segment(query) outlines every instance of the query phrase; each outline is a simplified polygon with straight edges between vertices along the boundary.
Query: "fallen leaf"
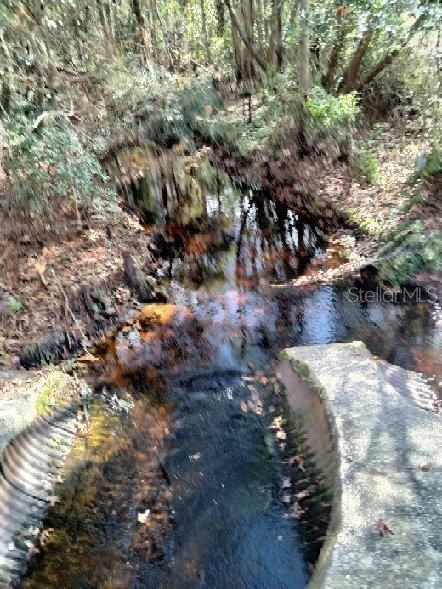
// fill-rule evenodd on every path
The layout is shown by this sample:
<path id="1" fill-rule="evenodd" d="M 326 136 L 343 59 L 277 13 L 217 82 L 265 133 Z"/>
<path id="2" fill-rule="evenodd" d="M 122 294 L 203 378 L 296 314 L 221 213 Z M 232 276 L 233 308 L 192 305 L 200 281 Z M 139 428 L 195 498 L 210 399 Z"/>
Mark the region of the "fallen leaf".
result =
<path id="1" fill-rule="evenodd" d="M 432 467 L 432 463 L 431 462 L 427 462 L 420 465 L 421 470 L 426 471 L 427 471 Z"/>
<path id="2" fill-rule="evenodd" d="M 246 402 L 244 401 L 242 401 L 240 405 L 242 411 L 246 413 L 248 412 L 248 406 Z"/>
<path id="3" fill-rule="evenodd" d="M 143 512 L 139 512 L 137 518 L 139 523 L 145 524 L 147 521 L 150 514 L 150 509 L 147 509 Z"/>
<path id="4" fill-rule="evenodd" d="M 394 535 L 394 533 L 390 527 L 388 522 L 383 519 L 384 518 L 379 518 L 376 523 L 375 526 L 381 537 L 387 537 L 390 535 Z"/>
<path id="5" fill-rule="evenodd" d="M 282 489 L 286 489 L 292 486 L 292 485 L 291 481 L 289 477 L 287 477 L 283 479 L 282 485 Z"/>

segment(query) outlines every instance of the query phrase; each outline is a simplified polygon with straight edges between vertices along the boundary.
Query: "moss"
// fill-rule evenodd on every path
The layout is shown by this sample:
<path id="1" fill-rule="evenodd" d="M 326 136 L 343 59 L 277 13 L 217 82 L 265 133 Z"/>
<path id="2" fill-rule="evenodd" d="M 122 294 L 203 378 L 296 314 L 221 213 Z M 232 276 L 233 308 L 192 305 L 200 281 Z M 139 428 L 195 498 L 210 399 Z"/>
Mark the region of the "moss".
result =
<path id="1" fill-rule="evenodd" d="M 37 383 L 38 393 L 36 400 L 36 406 L 38 414 L 50 413 L 54 406 L 71 404 L 77 390 L 78 381 L 61 370 L 52 366 L 41 378 Z"/>

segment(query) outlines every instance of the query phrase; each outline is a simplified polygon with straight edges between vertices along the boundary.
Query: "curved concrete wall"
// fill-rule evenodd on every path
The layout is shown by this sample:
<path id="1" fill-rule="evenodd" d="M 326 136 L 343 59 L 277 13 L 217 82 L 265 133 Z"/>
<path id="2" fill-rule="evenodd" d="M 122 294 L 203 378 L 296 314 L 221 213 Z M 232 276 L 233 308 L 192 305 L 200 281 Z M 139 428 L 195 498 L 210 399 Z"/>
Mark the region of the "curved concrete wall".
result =
<path id="1" fill-rule="evenodd" d="M 405 397 L 388 382 L 378 364 L 360 341 L 347 344 L 332 344 L 285 349 L 282 356 L 286 361 L 279 374 L 287 384 L 289 401 L 295 412 L 299 410 L 297 382 L 288 380 L 287 366 L 307 384 L 321 402 L 327 419 L 331 441 L 325 452 L 333 457 L 335 468 L 333 512 L 328 534 L 310 584 L 311 588 L 343 589 L 366 588 L 435 589 L 441 586 L 442 513 L 440 499 L 442 495 L 442 422 L 437 414 L 422 410 Z M 324 450 L 316 450 L 320 457 Z"/>

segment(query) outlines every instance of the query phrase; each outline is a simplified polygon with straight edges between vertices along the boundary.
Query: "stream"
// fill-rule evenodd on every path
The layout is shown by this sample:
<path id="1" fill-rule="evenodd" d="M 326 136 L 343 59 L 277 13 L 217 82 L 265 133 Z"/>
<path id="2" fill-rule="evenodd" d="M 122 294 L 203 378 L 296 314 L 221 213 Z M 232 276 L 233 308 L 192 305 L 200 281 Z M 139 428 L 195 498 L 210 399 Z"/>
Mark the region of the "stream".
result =
<path id="1" fill-rule="evenodd" d="M 439 336 L 428 302 L 409 304 L 359 301 L 352 282 L 294 287 L 290 280 L 328 262 L 325 257 L 326 238 L 312 221 L 257 192 L 218 178 L 216 182 L 201 183 L 196 197 L 174 210 L 162 211 L 160 234 L 156 225 L 148 227 L 164 262 L 157 267 L 157 278 L 168 287 L 170 304 L 164 306 L 161 328 L 152 327 L 152 320 L 143 316 L 119 332 L 104 354 L 107 405 L 96 410 L 100 442 L 86 442 L 67 460 L 68 473 L 59 502 L 49 511 L 45 526 L 55 531 L 45 550 L 31 564 L 24 587 L 50 587 L 261 588 L 273 589 L 306 587 L 309 576 L 309 560 L 303 547 L 303 532 L 298 522 L 288 518 L 281 499 L 281 467 L 276 442 L 268 430 L 269 415 L 264 411 L 243 411 L 244 404 L 265 400 L 279 350 L 289 346 L 362 340 L 373 353 L 391 363 L 432 376 L 437 371 Z M 134 392 L 134 409 L 120 412 L 108 409 L 114 391 L 129 386 Z M 111 416 L 106 434 L 101 431 L 107 411 Z M 163 313 L 161 305 L 157 305 L 158 317 Z M 93 499 L 86 491 L 94 487 Z M 150 201 L 149 222 L 153 221 Z"/>

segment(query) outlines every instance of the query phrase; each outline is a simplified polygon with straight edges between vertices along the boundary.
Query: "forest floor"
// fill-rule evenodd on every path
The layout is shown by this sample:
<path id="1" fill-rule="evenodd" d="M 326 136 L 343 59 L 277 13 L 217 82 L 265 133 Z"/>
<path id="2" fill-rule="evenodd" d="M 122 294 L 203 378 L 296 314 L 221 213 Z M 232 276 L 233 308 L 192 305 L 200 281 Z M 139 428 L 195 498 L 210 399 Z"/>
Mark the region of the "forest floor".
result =
<path id="1" fill-rule="evenodd" d="M 152 260 L 148 248 L 150 236 L 142 227 L 134 214 L 121 209 L 117 213 L 107 214 L 104 220 L 91 221 L 88 228 L 52 242 L 48 241 L 44 247 L 30 246 L 16 262 L 18 271 L 2 274 L 0 284 L 0 367 L 17 366 L 19 362 L 18 352 L 25 346 L 36 341 L 42 341 L 54 331 L 65 329 L 74 330 L 78 335 L 86 337 L 93 321 L 106 318 L 112 321 L 125 316 L 136 304 L 133 295 L 124 280 L 123 252 L 129 251 L 136 260 Z M 92 298 L 92 317 L 85 312 L 78 315 L 72 303 L 83 288 L 94 289 L 95 293 Z"/>
<path id="2" fill-rule="evenodd" d="M 327 254 L 328 261 L 323 268 L 314 269 L 313 274 L 302 276 L 295 280 L 296 285 L 312 281 L 327 282 L 348 274 L 371 262 L 381 266 L 384 278 L 395 278 L 394 265 L 401 248 L 394 245 L 395 238 L 401 234 L 407 235 L 412 233 L 413 223 L 417 222 L 423 240 L 411 255 L 418 257 L 429 235 L 438 235 L 441 221 L 440 182 L 428 183 L 423 180 L 410 181 L 416 170 L 416 160 L 429 149 L 429 143 L 414 122 L 402 121 L 403 128 L 381 126 L 368 134 L 363 141 L 374 156 L 376 163 L 371 183 L 359 179 L 347 164 L 337 165 L 332 174 L 322 180 L 318 201 L 338 211 L 349 222 L 348 226 L 340 228 L 329 236 Z M 441 273 L 427 270 L 424 264 L 413 273 L 415 278 L 430 282 L 436 282 Z M 436 245 L 440 247 L 440 242 L 436 240 Z M 389 252 L 384 260 L 385 251 Z"/>

